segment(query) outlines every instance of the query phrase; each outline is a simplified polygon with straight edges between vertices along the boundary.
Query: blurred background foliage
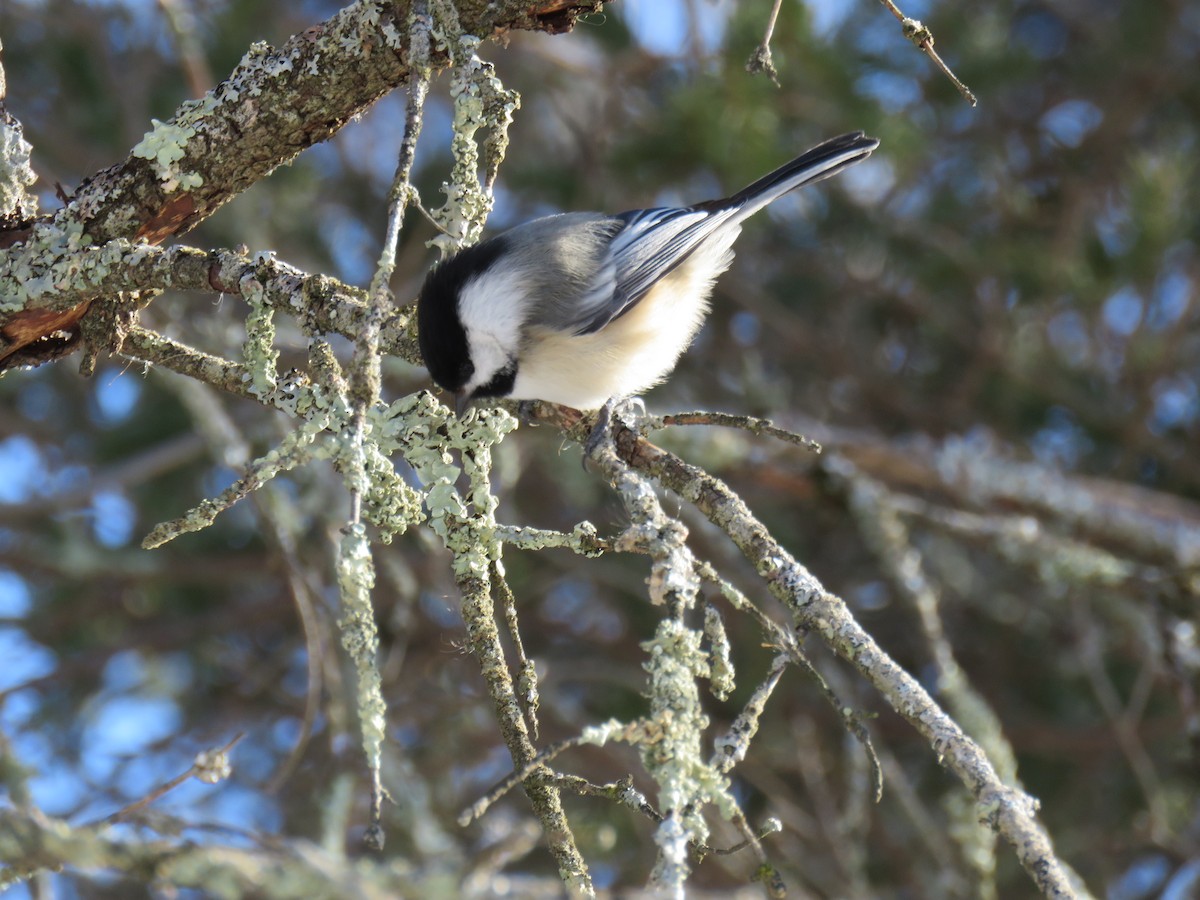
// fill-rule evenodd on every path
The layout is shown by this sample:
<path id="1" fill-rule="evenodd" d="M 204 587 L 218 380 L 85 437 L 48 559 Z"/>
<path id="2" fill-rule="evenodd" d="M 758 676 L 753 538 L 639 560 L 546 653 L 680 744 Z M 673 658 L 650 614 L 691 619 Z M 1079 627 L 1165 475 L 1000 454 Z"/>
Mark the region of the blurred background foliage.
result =
<path id="1" fill-rule="evenodd" d="M 484 51 L 523 99 L 496 195 L 495 227 L 556 210 L 621 209 L 722 196 L 830 135 L 861 128 L 883 140 L 870 162 L 780 202 L 748 224 L 705 329 L 669 384 L 648 395 L 651 411 L 705 408 L 819 423 L 896 440 L 961 436 L 1023 459 L 1193 500 L 1200 497 L 1197 142 L 1200 137 L 1200 5 L 998 0 L 983 4 L 907 2 L 903 10 L 933 27 L 940 51 L 981 100 L 972 110 L 874 1 L 784 0 L 772 47 L 781 87 L 743 69 L 766 25 L 769 1 L 621 0 L 562 37 L 516 34 Z M 331 832 L 356 854 L 367 800 L 349 680 L 337 655 L 330 545 L 347 507 L 336 477 L 319 467 L 297 472 L 203 531 L 152 553 L 138 549 L 142 534 L 224 487 L 289 426 L 256 406 L 116 359 L 84 381 L 71 360 L 0 378 L 0 725 L 38 806 L 77 823 L 106 814 L 188 767 L 195 752 L 244 730 L 232 780 L 214 788 L 188 784 L 156 804 L 211 840 L 214 826 L 320 839 Z M 1056 588 L 1002 562 L 990 548 L 917 531 L 913 538 L 944 592 L 944 627 L 966 673 L 995 710 L 1059 849 L 1096 892 L 1117 898 L 1155 897 L 1198 854 L 1197 757 L 1188 737 L 1191 683 L 1165 660 L 1160 590 Z M 338 4 L 316 0 L 5 0 L 0 9 L 9 105 L 33 143 L 44 211 L 93 171 L 119 161 L 150 126 L 228 72 L 255 39 L 275 44 L 334 13 Z M 860 758 L 814 687 L 789 672 L 736 784 L 752 823 L 777 815 L 785 829 L 765 847 L 798 896 L 988 896 L 961 829 L 974 814 L 918 736 L 816 646 L 809 647 L 845 700 L 880 714 L 873 724 L 889 776 L 881 805 L 867 802 Z M 554 874 L 519 795 L 463 831 L 452 817 L 510 769 L 464 637 L 446 557 L 426 535 L 412 534 L 377 553 L 383 577 L 376 596 L 391 714 L 389 855 L 478 877 Z M 557 551 L 508 555 L 528 649 L 542 671 L 544 739 L 560 739 L 592 721 L 641 713 L 642 650 L 659 613 L 645 605 L 642 558 L 580 559 Z M 405 99 L 398 94 L 228 205 L 184 240 L 202 247 L 245 245 L 364 286 L 379 250 Z M 721 433 L 695 432 L 662 439 L 725 479 L 909 671 L 933 678 L 929 650 L 839 492 L 795 455 Z M 554 433 L 523 428 L 501 447 L 497 477 L 502 521 L 567 528 L 585 518 L 611 534 L 623 520 L 616 500 Z M 648 874 L 650 822 L 596 800 L 567 801 L 598 886 L 642 884 Z M 243 335 L 241 302 L 167 294 L 143 314 L 145 323 L 208 351 L 236 357 Z M 449 168 L 450 110 L 445 77 L 432 93 L 416 171 L 425 205 L 436 206 Z M 755 627 L 730 617 L 740 689 L 710 715 L 727 724 L 770 664 Z M 394 291 L 409 303 L 431 259 L 429 224 L 409 216 Z M 640 771 L 634 753 L 576 750 L 573 766 L 598 783 Z M 756 860 L 743 854 L 708 861 L 693 883 L 720 892 L 746 883 Z M 746 567 L 708 525 L 685 512 L 698 553 L 737 573 Z M 63 896 L 134 896 L 146 887 L 56 875 Z M 998 852 L 997 892 L 1006 899 L 1034 893 L 1006 847 Z M 386 397 L 424 387 L 423 370 L 390 360 Z M 304 338 L 280 321 L 285 363 L 303 360 Z M 296 607 L 298 594 L 314 606 L 307 641 Z M 319 676 L 319 703 L 306 733 L 306 702 Z"/>

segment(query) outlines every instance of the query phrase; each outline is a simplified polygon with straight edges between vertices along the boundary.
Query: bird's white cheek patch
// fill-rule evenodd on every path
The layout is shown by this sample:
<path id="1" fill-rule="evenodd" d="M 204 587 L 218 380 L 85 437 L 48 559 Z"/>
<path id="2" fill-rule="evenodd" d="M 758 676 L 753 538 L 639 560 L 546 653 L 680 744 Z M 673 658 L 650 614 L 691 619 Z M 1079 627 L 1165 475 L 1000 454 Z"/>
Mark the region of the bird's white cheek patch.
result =
<path id="1" fill-rule="evenodd" d="M 469 391 L 488 382 L 516 356 L 520 343 L 524 312 L 524 295 L 521 289 L 521 280 L 516 272 L 497 272 L 490 270 L 465 284 L 459 296 L 459 315 L 466 332 L 475 374 L 465 388 Z"/>

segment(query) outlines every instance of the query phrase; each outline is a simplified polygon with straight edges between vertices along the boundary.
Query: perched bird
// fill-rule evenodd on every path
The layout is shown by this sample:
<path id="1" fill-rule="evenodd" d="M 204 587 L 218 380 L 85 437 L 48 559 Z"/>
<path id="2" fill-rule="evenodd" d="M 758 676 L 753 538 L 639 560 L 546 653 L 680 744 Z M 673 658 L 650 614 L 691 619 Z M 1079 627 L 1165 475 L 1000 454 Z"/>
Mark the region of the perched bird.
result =
<path id="1" fill-rule="evenodd" d="M 435 383 L 455 395 L 460 416 L 475 398 L 543 400 L 587 411 L 639 393 L 664 380 L 702 325 L 716 278 L 729 267 L 743 220 L 791 190 L 832 175 L 867 158 L 879 142 L 858 131 L 826 141 L 730 197 L 689 206 L 643 209 L 616 214 L 565 213 L 532 220 L 463 250 L 435 266 L 427 276 L 418 300 L 418 335 L 422 357 Z"/>

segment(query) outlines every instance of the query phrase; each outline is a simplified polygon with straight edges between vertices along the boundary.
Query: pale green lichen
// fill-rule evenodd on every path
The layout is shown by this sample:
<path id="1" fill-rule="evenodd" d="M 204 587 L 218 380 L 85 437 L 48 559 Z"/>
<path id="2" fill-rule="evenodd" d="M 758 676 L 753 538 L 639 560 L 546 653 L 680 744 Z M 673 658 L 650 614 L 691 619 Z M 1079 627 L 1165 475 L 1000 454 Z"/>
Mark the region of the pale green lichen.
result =
<path id="1" fill-rule="evenodd" d="M 110 275 L 137 264 L 156 250 L 148 245 L 119 239 L 95 246 L 91 237 L 83 232 L 83 224 L 65 218 L 36 224 L 25 241 L 0 253 L 0 311 L 12 311 L 30 308 L 69 309 L 96 292 Z"/>
<path id="2" fill-rule="evenodd" d="M 454 125 L 452 152 L 455 160 L 450 181 L 442 185 L 448 202 L 431 214 L 446 233 L 434 238 L 431 244 L 446 252 L 477 242 L 493 203 L 492 185 L 508 144 L 507 129 L 520 102 L 519 94 L 506 89 L 496 76 L 492 65 L 479 59 L 475 52 L 480 42 L 475 36 L 465 35 L 458 39 L 455 58 L 458 63 L 454 70 L 450 89 L 454 102 Z M 480 145 L 474 136 L 481 129 L 487 129 L 488 136 L 483 143 L 484 180 L 479 179 Z"/>
<path id="3" fill-rule="evenodd" d="M 390 543 L 394 536 L 405 532 L 410 525 L 423 522 L 422 495 L 396 474 L 394 466 L 375 444 L 367 444 L 365 456 L 366 489 L 363 493 L 363 514 L 378 530 L 378 539 L 383 543 Z"/>
<path id="4" fill-rule="evenodd" d="M 581 730 L 579 739 L 581 744 L 589 744 L 600 747 L 613 740 L 617 740 L 628 743 L 641 739 L 644 733 L 644 722 L 627 723 L 616 719 L 611 719 L 605 722 L 595 725 L 587 726 Z"/>
<path id="5" fill-rule="evenodd" d="M 501 440 L 517 426 L 516 419 L 502 410 L 477 410 L 465 420 L 457 420 L 451 411 L 425 393 L 400 401 L 406 405 L 415 402 L 419 407 L 407 413 L 393 404 L 385 418 L 385 440 L 394 442 L 425 487 L 425 504 L 430 526 L 455 554 L 455 565 L 461 574 L 469 573 L 483 577 L 492 555 L 483 548 L 494 541 L 496 498 L 491 494 L 489 478 L 491 459 L 487 448 Z M 461 496 L 455 484 L 464 470 L 470 479 L 471 489 L 467 499 Z M 454 464 L 452 453 L 458 449 L 464 461 L 464 469 Z"/>
<path id="6" fill-rule="evenodd" d="M 247 274 L 241 281 L 239 288 L 250 309 L 245 321 L 246 337 L 243 347 L 243 357 L 249 373 L 251 393 L 256 397 L 263 398 L 276 390 L 278 378 L 277 365 L 279 354 L 274 347 L 275 332 L 274 323 L 274 309 L 266 303 L 264 287 L 252 274 Z"/>
<path id="7" fill-rule="evenodd" d="M 339 545 L 337 570 L 343 613 L 339 623 L 343 643 L 356 668 L 363 744 L 378 795 L 385 712 L 376 660 L 378 641 L 370 600 L 375 578 L 371 540 L 386 542 L 415 523 L 426 522 L 454 554 L 456 572 L 484 579 L 500 557 L 503 539 L 494 520 L 498 501 L 491 489 L 491 447 L 516 427 L 516 420 L 502 410 L 479 410 L 461 421 L 424 391 L 384 406 L 373 391 L 368 398 L 351 397 L 345 374 L 325 343 L 316 341 L 310 349 L 309 373 L 279 374 L 272 309 L 266 302 L 259 272 L 241 277 L 238 290 L 249 305 L 243 349 L 247 390 L 262 402 L 299 419 L 301 423 L 279 446 L 251 464 L 239 485 L 214 500 L 206 500 L 181 519 L 157 528 L 148 539 L 152 545 L 211 523 L 218 513 L 280 472 L 317 458 L 329 458 L 342 475 L 356 512 Z M 480 157 L 470 136 L 486 124 L 481 117 L 500 108 L 504 128 L 516 106 L 515 96 L 504 93 L 490 68 L 473 57 L 476 39 L 463 44 L 472 60 L 469 75 L 459 82 L 456 103 L 460 123 L 471 123 L 458 147 L 460 181 L 475 180 Z M 195 185 L 193 174 L 179 171 L 186 144 L 197 132 L 187 109 L 171 125 L 159 122 L 134 151 L 149 161 L 168 190 Z M 359 52 L 368 52 L 381 36 L 390 45 L 398 38 L 390 19 L 381 19 L 378 4 L 362 3 L 343 13 L 329 38 Z M 293 60 L 260 43 L 250 49 L 231 78 L 201 103 L 240 101 L 256 92 L 240 87 L 251 73 L 280 78 L 293 70 Z M 468 213 L 480 228 L 490 206 L 491 181 L 507 137 L 493 134 L 485 144 L 486 184 L 469 192 Z M 581 548 L 595 549 L 595 528 L 581 525 L 569 539 Z M 391 459 L 401 454 L 414 472 L 416 485 L 399 475 Z M 531 666 L 522 685 L 527 698 L 534 696 Z M 469 483 L 464 497 L 457 487 L 463 473 Z"/>
<path id="8" fill-rule="evenodd" d="M 504 410 L 478 409 L 464 421 L 456 419 L 447 425 L 450 446 L 460 448 L 464 473 L 469 479 L 469 491 L 466 499 L 473 511 L 470 519 L 462 523 L 465 527 L 455 529 L 447 536 L 446 545 L 454 553 L 455 574 L 484 578 L 491 562 L 500 558 L 501 546 L 495 535 L 495 511 L 499 502 L 491 491 L 490 480 L 492 446 L 517 427 L 517 421 Z"/>
<path id="9" fill-rule="evenodd" d="M 703 757 L 701 739 L 709 723 L 702 707 L 697 681 L 708 670 L 708 659 L 701 647 L 701 634 L 673 619 L 663 619 L 653 639 L 642 645 L 650 656 L 645 665 L 650 681 L 651 720 L 659 727 L 657 739 L 642 743 L 640 748 L 645 766 L 658 785 L 663 810 L 681 810 L 683 824 L 697 840 L 703 841 L 708 835 L 707 825 L 700 813 L 701 807 L 712 801 L 727 817 L 737 812 L 726 777 Z"/>
<path id="10" fill-rule="evenodd" d="M 786 655 L 780 655 L 776 660 L 766 680 L 758 686 L 743 710 L 732 722 L 728 731 L 713 741 L 714 751 L 711 764 L 722 773 L 726 773 L 745 758 L 752 740 L 758 730 L 761 717 L 768 701 L 789 661 Z M 853 710 L 842 710 L 843 715 L 851 717 L 855 714 Z"/>
<path id="11" fill-rule="evenodd" d="M 385 45 L 396 50 L 403 48 L 405 43 L 394 23 L 391 6 L 378 0 L 360 0 L 345 9 L 335 18 L 327 36 L 343 55 L 349 53 L 357 56 L 373 52 L 381 36 Z"/>
<path id="12" fill-rule="evenodd" d="M 191 189 L 203 184 L 202 176 L 194 172 L 182 172 L 176 164 L 186 156 L 185 144 L 196 134 L 196 127 L 190 122 L 177 120 L 167 123 L 152 118 L 153 128 L 130 151 L 132 156 L 148 160 L 166 192 L 170 193 L 180 188 Z"/>
<path id="13" fill-rule="evenodd" d="M 379 641 L 370 594 L 376 581 L 369 540 L 364 526 L 360 523 L 347 527 L 339 546 L 337 572 L 342 611 L 338 624 L 342 644 L 356 669 L 357 699 L 364 752 L 371 771 L 377 779 L 381 767 L 382 745 L 386 735 L 386 703 L 383 697 L 377 660 Z"/>
<path id="14" fill-rule="evenodd" d="M 450 55 L 453 63 L 457 64 L 459 60 L 454 57 L 458 41 L 463 32 L 453 0 L 429 0 L 428 5 L 432 20 L 430 32 L 436 49 Z"/>
<path id="15" fill-rule="evenodd" d="M 278 59 L 272 46 L 263 41 L 256 41 L 251 44 L 227 80 L 217 87 L 215 93 L 217 98 L 223 101 L 232 102 L 242 98 L 242 89 L 248 97 L 257 97 L 263 92 L 258 83 L 260 73 L 276 77 L 281 74 L 293 70 L 290 61 L 283 62 Z"/>
<path id="16" fill-rule="evenodd" d="M 657 781 L 664 818 L 654 833 L 660 856 L 651 879 L 659 888 L 680 895 L 690 869 L 690 847 L 693 842 L 704 842 L 709 832 L 701 812 L 711 802 L 728 819 L 738 813 L 725 771 L 716 760 L 709 762 L 702 758 L 702 736 L 709 723 L 701 705 L 696 679 L 708 669 L 708 660 L 700 646 L 701 636 L 671 617 L 661 622 L 654 639 L 642 645 L 650 656 L 645 666 L 650 678 L 651 716 L 634 722 L 624 722 L 614 719 L 582 729 L 579 742 L 601 746 L 615 739 L 638 746 L 647 772 Z"/>
<path id="17" fill-rule="evenodd" d="M 660 548 L 668 547 L 663 555 L 657 558 L 652 566 L 649 587 L 650 600 L 657 605 L 668 604 L 678 598 L 687 606 L 691 606 L 699 589 L 699 579 L 695 571 L 694 560 L 685 543 L 687 531 L 679 525 L 679 535 L 670 535 L 671 528 L 667 528 L 667 535 L 656 533 L 655 540 Z"/>
<path id="18" fill-rule="evenodd" d="M 183 128 L 202 126 L 211 115 L 219 106 L 218 99 L 210 92 L 201 97 L 185 101 L 179 106 L 172 120 L 172 124 L 178 127 Z"/>
<path id="19" fill-rule="evenodd" d="M 361 50 L 362 46 L 368 42 L 373 34 L 381 34 L 386 45 L 395 50 L 401 49 L 405 44 L 403 37 L 395 25 L 390 8 L 386 8 L 376 0 L 363 0 L 353 7 L 357 14 L 357 21 L 363 26 L 359 33 L 359 45 L 355 47 L 345 47 L 344 49 Z"/>
<path id="20" fill-rule="evenodd" d="M 567 548 L 582 556 L 593 558 L 601 556 L 605 551 L 605 544 L 600 539 L 594 525 L 586 520 L 576 525 L 572 532 L 566 533 L 526 526 L 496 525 L 495 535 L 503 542 L 523 549 L 536 550 L 551 548 Z"/>
<path id="21" fill-rule="evenodd" d="M 500 411 L 476 414 L 469 423 L 461 423 L 425 391 L 402 399 L 386 408 L 379 402 L 357 417 L 340 366 L 326 342 L 315 340 L 310 348 L 310 373 L 278 375 L 272 316 L 262 297 L 262 286 L 252 273 L 243 278 L 238 287 L 250 306 L 244 350 L 251 392 L 267 404 L 302 418 L 301 424 L 272 452 L 251 464 L 248 475 L 216 501 L 205 501 L 181 520 L 158 527 L 146 540 L 153 545 L 211 522 L 219 512 L 284 469 L 321 457 L 332 459 L 352 496 L 359 497 L 361 519 L 348 526 L 339 547 L 337 570 L 343 615 L 338 622 L 342 643 L 355 666 L 362 742 L 372 779 L 375 810 L 382 795 L 381 753 L 385 732 L 386 710 L 377 663 L 378 641 L 371 598 L 375 577 L 366 522 L 378 528 L 378 539 L 384 542 L 427 517 L 423 505 L 428 508 L 432 527 L 441 533 L 458 558 L 481 570 L 499 553 L 497 541 L 479 537 L 494 529 L 495 500 L 486 488 L 490 466 L 489 442 L 499 440 L 515 426 L 515 419 Z M 453 486 L 460 473 L 443 444 L 447 431 L 467 462 L 471 479 L 470 510 Z M 405 482 L 397 473 L 389 457 L 397 452 L 404 453 L 427 489 L 423 493 Z M 381 840 L 376 821 L 369 832 Z"/>
<path id="22" fill-rule="evenodd" d="M 663 819 L 655 833 L 660 853 L 653 877 L 655 888 L 668 895 L 681 896 L 689 870 L 689 843 L 706 841 L 709 830 L 701 812 L 712 803 L 727 820 L 739 814 L 724 770 L 703 757 L 702 741 L 709 724 L 700 700 L 699 678 L 713 678 L 714 663 L 723 671 L 728 664 L 722 631 L 709 617 L 709 639 L 717 648 L 714 656 L 703 650 L 704 635 L 684 623 L 699 594 L 698 565 L 687 544 L 687 528 L 665 514 L 651 481 L 623 464 L 612 450 L 598 454 L 598 462 L 619 494 L 633 524 L 615 541 L 616 549 L 648 553 L 653 560 L 648 584 L 650 600 L 667 611 L 652 640 L 642 645 L 649 655 L 644 667 L 648 673 L 650 713 L 630 735 L 640 751 L 644 767 L 657 784 Z M 732 687 L 731 666 L 714 680 L 719 688 Z M 612 729 L 591 735 L 593 739 L 607 738 Z"/>
<path id="23" fill-rule="evenodd" d="M 21 123 L 0 111 L 0 217 L 30 218 L 37 214 L 38 205 L 36 196 L 27 189 L 38 180 L 30 165 L 32 146 L 23 138 Z"/>
<path id="24" fill-rule="evenodd" d="M 727 699 L 735 688 L 735 674 L 731 657 L 731 646 L 721 616 L 715 607 L 709 606 L 705 608 L 704 632 L 710 646 L 709 680 L 714 696 L 721 700 Z"/>
<path id="25" fill-rule="evenodd" d="M 692 830 L 685 825 L 682 817 L 677 810 L 671 810 L 656 829 L 654 839 L 659 848 L 659 856 L 650 878 L 651 885 L 656 886 L 660 895 L 684 898 L 683 886 L 690 872 L 690 844 L 693 837 Z"/>

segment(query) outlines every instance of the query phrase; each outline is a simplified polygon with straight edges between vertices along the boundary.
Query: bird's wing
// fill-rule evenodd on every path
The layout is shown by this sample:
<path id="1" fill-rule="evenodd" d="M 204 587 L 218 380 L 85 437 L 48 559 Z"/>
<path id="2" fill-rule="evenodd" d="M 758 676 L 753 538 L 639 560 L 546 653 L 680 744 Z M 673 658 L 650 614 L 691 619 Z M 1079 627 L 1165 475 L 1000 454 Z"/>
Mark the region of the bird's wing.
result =
<path id="1" fill-rule="evenodd" d="M 576 307 L 580 315 L 573 324 L 577 335 L 594 333 L 636 305 L 656 282 L 671 271 L 729 219 L 735 209 L 653 208 L 626 212 L 613 217 L 621 227 L 612 237 L 602 262 Z"/>
<path id="2" fill-rule="evenodd" d="M 737 234 L 728 232 L 750 215 L 791 190 L 828 177 L 866 158 L 880 143 L 858 132 L 837 137 L 813 148 L 730 197 L 683 208 L 655 208 L 630 211 L 606 219 L 608 247 L 601 251 L 598 269 L 586 276 L 581 293 L 572 293 L 546 316 L 555 327 L 579 334 L 595 333 L 632 308 L 649 292 L 650 288 L 714 235 L 723 231 L 730 242 Z"/>

